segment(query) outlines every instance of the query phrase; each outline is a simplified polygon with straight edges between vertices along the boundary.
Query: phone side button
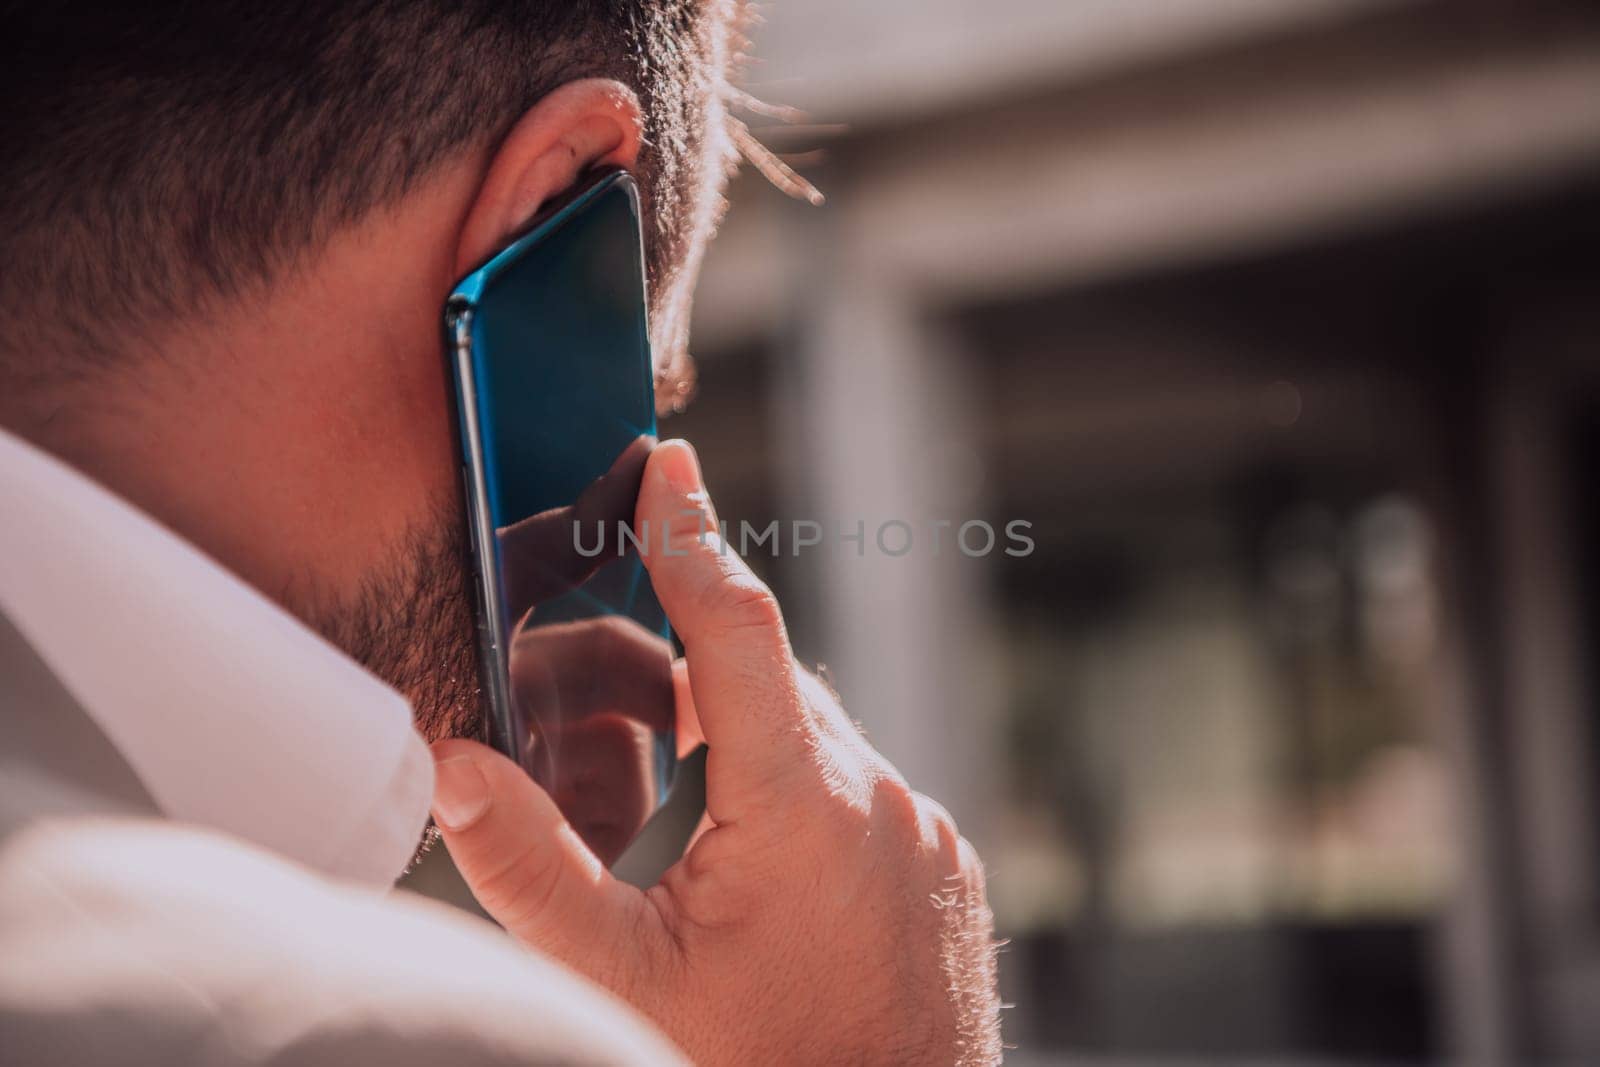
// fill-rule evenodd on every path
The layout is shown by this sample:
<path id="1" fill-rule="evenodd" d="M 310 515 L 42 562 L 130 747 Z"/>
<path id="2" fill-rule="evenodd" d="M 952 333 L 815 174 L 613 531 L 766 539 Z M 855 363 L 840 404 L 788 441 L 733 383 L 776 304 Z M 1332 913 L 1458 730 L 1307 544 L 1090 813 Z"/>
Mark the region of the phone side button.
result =
<path id="1" fill-rule="evenodd" d="M 483 631 L 487 629 L 484 611 L 484 599 L 479 577 L 475 572 L 471 583 L 475 612 L 475 617 L 479 630 Z"/>
<path id="2" fill-rule="evenodd" d="M 478 553 L 475 533 L 476 525 L 476 511 L 470 469 L 463 465 L 461 469 L 461 481 L 463 497 L 463 519 L 468 530 L 467 542 L 468 552 L 473 572 L 476 576 L 479 570 Z"/>

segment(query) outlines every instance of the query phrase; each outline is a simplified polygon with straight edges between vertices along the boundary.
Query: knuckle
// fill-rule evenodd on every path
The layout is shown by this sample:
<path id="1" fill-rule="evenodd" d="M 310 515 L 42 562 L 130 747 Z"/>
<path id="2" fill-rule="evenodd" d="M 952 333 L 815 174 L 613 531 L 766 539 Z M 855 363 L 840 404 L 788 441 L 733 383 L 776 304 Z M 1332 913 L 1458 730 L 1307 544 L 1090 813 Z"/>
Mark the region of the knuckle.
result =
<path id="1" fill-rule="evenodd" d="M 820 711 L 839 707 L 837 696 L 824 680 L 812 671 L 797 664 L 795 670 L 797 685 L 802 695 L 813 710 Z"/>
<path id="2" fill-rule="evenodd" d="M 825 799 L 824 810 L 845 825 L 851 825 L 869 815 L 873 809 L 875 785 L 865 768 L 832 736 L 815 732 L 810 743 L 814 754 L 815 766 Z"/>
<path id="3" fill-rule="evenodd" d="M 922 794 L 917 794 L 919 837 L 920 852 L 933 867 L 937 877 L 964 886 L 972 885 L 972 874 L 978 870 L 976 853 L 961 835 L 953 818 L 940 803 Z"/>
<path id="4" fill-rule="evenodd" d="M 884 841 L 898 853 L 914 851 L 916 847 L 920 817 L 916 794 L 899 774 L 891 768 L 883 767 L 875 770 L 871 810 L 874 834 L 882 835 Z"/>
<path id="5" fill-rule="evenodd" d="M 919 793 L 917 799 L 925 846 L 939 855 L 959 858 L 959 845 L 961 838 L 953 818 L 939 802 Z"/>
<path id="6" fill-rule="evenodd" d="M 781 609 L 771 590 L 753 575 L 747 573 L 730 576 L 719 584 L 711 599 L 712 614 L 724 631 L 752 630 L 757 631 L 782 632 L 784 624 Z"/>
<path id="7" fill-rule="evenodd" d="M 697 522 L 688 514 L 667 518 L 665 528 L 664 541 L 674 554 L 686 554 L 704 544 L 708 536 L 708 531 L 714 529 L 708 517 L 702 512 Z"/>
<path id="8" fill-rule="evenodd" d="M 811 772 L 815 775 L 814 786 L 805 792 L 811 799 L 796 811 L 803 821 L 799 829 L 801 836 L 815 839 L 816 845 L 828 853 L 858 851 L 876 831 L 883 818 L 879 794 L 881 783 L 875 781 L 872 772 L 835 738 L 823 732 L 814 731 L 807 742 L 811 752 Z"/>
<path id="9" fill-rule="evenodd" d="M 973 845 L 964 837 L 959 837 L 957 842 L 960 871 L 971 893 L 978 899 L 983 900 L 986 895 L 986 874 L 982 861 Z"/>
<path id="10" fill-rule="evenodd" d="M 831 689 L 813 673 L 796 664 L 794 670 L 796 689 L 814 721 L 843 741 L 850 742 L 863 761 L 893 773 L 893 768 L 888 766 L 866 740 L 861 730 L 844 709 Z"/>
<path id="11" fill-rule="evenodd" d="M 525 924 L 544 911 L 555 892 L 561 877 L 561 864 L 552 860 L 545 849 L 531 842 L 487 874 L 473 880 L 474 893 L 481 904 L 505 926 L 514 928 Z"/>

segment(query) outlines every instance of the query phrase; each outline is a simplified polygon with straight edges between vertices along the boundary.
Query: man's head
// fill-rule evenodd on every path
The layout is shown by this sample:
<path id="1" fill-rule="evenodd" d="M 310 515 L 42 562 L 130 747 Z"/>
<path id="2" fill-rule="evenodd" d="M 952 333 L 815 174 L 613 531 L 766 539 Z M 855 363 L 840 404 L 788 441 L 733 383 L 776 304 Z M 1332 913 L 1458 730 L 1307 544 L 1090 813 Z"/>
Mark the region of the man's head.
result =
<path id="1" fill-rule="evenodd" d="M 634 170 L 644 193 L 654 339 L 668 403 L 681 376 L 690 287 L 721 203 L 720 188 L 731 154 L 722 108 L 734 0 L 390 0 L 104 4 L 5 5 L 11 30 L 0 50 L 1 133 L 10 147 L 0 161 L 0 422 L 62 454 L 188 536 L 409 692 L 430 735 L 476 730 L 476 680 L 439 313 L 451 285 L 591 165 L 616 163 Z"/>

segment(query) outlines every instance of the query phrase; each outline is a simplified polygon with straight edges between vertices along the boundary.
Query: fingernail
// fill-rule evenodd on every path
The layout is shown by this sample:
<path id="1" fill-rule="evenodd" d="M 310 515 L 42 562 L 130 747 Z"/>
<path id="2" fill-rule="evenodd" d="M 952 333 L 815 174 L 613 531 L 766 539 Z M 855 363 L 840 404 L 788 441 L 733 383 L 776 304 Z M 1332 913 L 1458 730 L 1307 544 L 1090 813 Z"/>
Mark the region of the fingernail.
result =
<path id="1" fill-rule="evenodd" d="M 669 487 L 677 493 L 691 494 L 703 491 L 702 477 L 696 453 L 689 443 L 681 439 L 673 439 L 660 443 L 655 451 L 655 461 Z"/>
<path id="2" fill-rule="evenodd" d="M 457 756 L 438 761 L 435 767 L 436 775 L 432 810 L 435 820 L 447 830 L 460 830 L 466 828 L 482 817 L 490 805 L 490 796 L 487 780 L 472 758 L 464 756 Z"/>

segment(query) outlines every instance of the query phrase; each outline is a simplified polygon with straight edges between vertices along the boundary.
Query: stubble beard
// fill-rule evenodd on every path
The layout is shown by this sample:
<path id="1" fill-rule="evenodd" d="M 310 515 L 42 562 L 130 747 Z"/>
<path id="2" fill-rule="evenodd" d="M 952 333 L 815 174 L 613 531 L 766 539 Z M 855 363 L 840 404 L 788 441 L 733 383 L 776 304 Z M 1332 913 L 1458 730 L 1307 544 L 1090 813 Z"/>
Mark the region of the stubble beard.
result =
<path id="1" fill-rule="evenodd" d="M 413 528 L 365 578 L 354 596 L 333 610 L 309 612 L 312 625 L 366 668 L 396 688 L 411 702 L 417 731 L 430 743 L 455 736 L 484 740 L 486 715 L 478 654 L 469 561 L 463 517 L 440 510 L 426 527 Z"/>

